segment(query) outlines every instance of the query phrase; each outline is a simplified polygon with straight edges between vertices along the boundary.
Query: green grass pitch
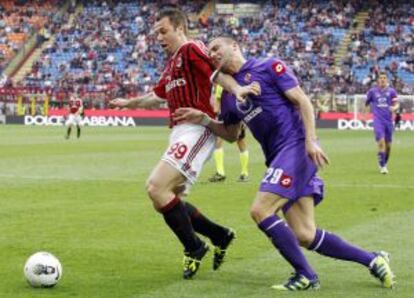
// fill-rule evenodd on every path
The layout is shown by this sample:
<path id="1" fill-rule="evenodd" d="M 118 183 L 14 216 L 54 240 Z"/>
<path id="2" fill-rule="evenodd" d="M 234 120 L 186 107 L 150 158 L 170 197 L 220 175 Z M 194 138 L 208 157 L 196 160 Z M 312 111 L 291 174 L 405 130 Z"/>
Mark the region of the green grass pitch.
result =
<path id="1" fill-rule="evenodd" d="M 321 280 L 321 291 L 304 294 L 274 292 L 270 287 L 273 283 L 285 281 L 292 270 L 249 218 L 249 208 L 265 169 L 260 148 L 249 134 L 251 182 L 242 184 L 236 182 L 239 172 L 238 150 L 234 144 L 225 144 L 225 162 L 228 179 L 222 184 L 206 183 L 208 176 L 215 172 L 212 160 L 205 167 L 198 184 L 194 187 L 189 199 L 213 219 L 237 229 L 238 237 L 231 249 L 227 261 L 218 273 L 211 270 L 211 254 L 207 256 L 195 280 L 185 281 L 181 279 L 182 248 L 157 213 L 153 211 L 144 189 L 145 180 L 165 149 L 169 130 L 163 127 L 109 128 L 84 128 L 81 140 L 64 140 L 64 127 L 51 127 L 0 126 L 0 297 L 265 297 L 306 295 L 312 297 L 413 297 L 414 289 L 414 133 L 397 131 L 389 167 L 390 175 L 379 175 L 376 159 L 376 148 L 372 132 L 360 132 L 325 130 L 318 131 L 322 145 L 330 157 L 332 165 L 320 173 L 326 183 L 326 198 L 317 209 L 317 221 L 319 226 L 339 234 L 346 239 L 370 250 L 386 250 L 392 254 L 392 267 L 397 276 L 397 287 L 392 291 L 384 289 L 369 275 L 367 269 L 355 264 L 337 261 L 306 252 Z M 63 278 L 54 289 L 31 289 L 23 278 L 23 265 L 29 255 L 40 250 L 50 251 L 59 258 L 63 266 Z"/>

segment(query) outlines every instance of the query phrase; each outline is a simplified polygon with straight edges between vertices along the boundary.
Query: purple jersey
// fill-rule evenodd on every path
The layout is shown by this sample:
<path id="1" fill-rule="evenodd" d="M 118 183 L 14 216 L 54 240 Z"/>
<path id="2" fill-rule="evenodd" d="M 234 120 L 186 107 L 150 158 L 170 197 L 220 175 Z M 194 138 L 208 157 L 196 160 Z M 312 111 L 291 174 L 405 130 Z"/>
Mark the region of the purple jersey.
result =
<path id="1" fill-rule="evenodd" d="M 237 102 L 233 96 L 226 92 L 223 93 L 221 104 L 221 114 L 224 124 L 228 125 L 238 123 L 242 121 L 246 123 L 253 135 L 260 144 L 265 155 L 267 166 L 283 147 L 289 144 L 305 139 L 304 127 L 299 112 L 292 102 L 287 99 L 284 92 L 294 87 L 298 86 L 298 81 L 292 71 L 281 61 L 274 58 L 262 59 L 257 59 L 251 58 L 242 67 L 238 73 L 233 76 L 240 85 L 247 85 L 255 81 L 260 83 L 261 89 L 261 95 L 256 97 L 252 96 L 243 103 Z"/>
<path id="2" fill-rule="evenodd" d="M 397 94 L 394 88 L 388 87 L 382 89 L 378 87 L 374 87 L 369 90 L 367 94 L 366 105 L 370 105 L 373 115 L 374 119 L 374 123 L 377 122 L 388 123 L 392 123 L 392 113 L 390 109 L 393 104 L 397 101 Z"/>
<path id="3" fill-rule="evenodd" d="M 310 196 L 314 198 L 315 206 L 323 199 L 323 181 L 316 176 L 317 168 L 307 153 L 305 146 L 305 130 L 299 111 L 291 101 L 283 94 L 288 90 L 298 86 L 298 81 L 291 70 L 280 60 L 272 58 L 269 59 L 251 59 L 246 62 L 237 74 L 233 76 L 240 85 L 247 85 L 254 81 L 258 82 L 261 87 L 261 95 L 256 97 L 252 96 L 243 103 L 237 102 L 235 98 L 227 93 L 223 93 L 221 105 L 221 113 L 224 124 L 235 124 L 243 121 L 250 129 L 253 135 L 261 145 L 266 158 L 267 170 L 262 180 L 259 191 L 273 193 L 289 200 L 283 209 L 284 213 L 300 198 Z"/>

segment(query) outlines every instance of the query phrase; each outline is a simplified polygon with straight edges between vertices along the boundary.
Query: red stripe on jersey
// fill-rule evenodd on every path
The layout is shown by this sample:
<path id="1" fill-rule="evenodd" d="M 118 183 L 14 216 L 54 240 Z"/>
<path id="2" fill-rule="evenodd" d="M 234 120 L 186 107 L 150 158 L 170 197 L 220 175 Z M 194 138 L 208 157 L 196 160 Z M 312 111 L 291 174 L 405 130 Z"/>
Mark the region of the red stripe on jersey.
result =
<path id="1" fill-rule="evenodd" d="M 210 67 L 212 73 L 213 72 L 214 72 L 216 68 L 215 67 L 211 60 L 211 58 L 201 54 L 202 53 L 198 52 L 193 48 L 191 49 L 194 51 L 192 51 L 199 59 L 203 61 Z"/>
<path id="2" fill-rule="evenodd" d="M 191 96 L 188 89 L 188 88 L 183 87 L 185 88 L 180 88 L 181 90 L 182 105 L 181 106 L 187 107 L 191 107 Z M 186 70 L 185 65 L 188 64 L 187 58 L 185 57 L 181 57 L 182 62 L 181 63 L 180 73 L 180 77 L 184 78 L 186 82 L 187 85 L 189 80 Z"/>
<path id="3" fill-rule="evenodd" d="M 190 70 L 191 66 L 190 61 L 189 62 L 186 58 L 184 63 L 183 61 L 183 63 L 184 75 L 187 83 L 188 81 L 189 83 L 190 88 L 188 88 L 188 95 L 189 107 L 192 99 L 196 97 L 196 93 L 195 93 L 193 85 L 190 83 L 192 75 Z M 188 50 L 187 51 L 188 53 Z"/>
<path id="4" fill-rule="evenodd" d="M 197 103 L 199 102 L 199 93 L 196 78 L 197 78 L 193 70 L 193 66 L 190 62 L 188 66 L 190 77 L 190 81 L 188 82 L 192 82 L 190 84 L 193 96 L 193 98 L 192 96 L 194 102 Z M 188 47 L 187 50 L 188 60 L 190 57 L 190 47 Z"/>

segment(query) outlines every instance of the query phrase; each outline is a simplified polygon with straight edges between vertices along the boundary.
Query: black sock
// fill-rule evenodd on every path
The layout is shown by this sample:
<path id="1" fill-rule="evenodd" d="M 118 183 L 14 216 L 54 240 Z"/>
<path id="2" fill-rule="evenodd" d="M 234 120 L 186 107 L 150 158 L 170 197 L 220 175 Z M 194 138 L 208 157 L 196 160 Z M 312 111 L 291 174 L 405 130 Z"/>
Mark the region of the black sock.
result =
<path id="1" fill-rule="evenodd" d="M 186 251 L 191 252 L 198 250 L 201 246 L 202 242 L 195 233 L 188 214 L 187 214 L 185 206 L 181 200 L 176 197 L 170 203 L 163 207 L 160 211 L 163 215 L 164 219 L 168 225 L 178 238 L 183 245 Z"/>
<path id="2" fill-rule="evenodd" d="M 71 128 L 70 126 L 67 130 L 67 136 L 69 137 L 71 133 Z"/>
<path id="3" fill-rule="evenodd" d="M 207 237 L 211 239 L 212 243 L 215 245 L 220 245 L 224 237 L 228 233 L 228 229 L 213 222 L 206 217 L 194 206 L 188 202 L 184 202 L 185 207 L 190 218 L 194 229 L 196 232 Z"/>
<path id="4" fill-rule="evenodd" d="M 81 132 L 81 131 L 80 127 L 77 127 L 77 138 L 80 138 Z"/>

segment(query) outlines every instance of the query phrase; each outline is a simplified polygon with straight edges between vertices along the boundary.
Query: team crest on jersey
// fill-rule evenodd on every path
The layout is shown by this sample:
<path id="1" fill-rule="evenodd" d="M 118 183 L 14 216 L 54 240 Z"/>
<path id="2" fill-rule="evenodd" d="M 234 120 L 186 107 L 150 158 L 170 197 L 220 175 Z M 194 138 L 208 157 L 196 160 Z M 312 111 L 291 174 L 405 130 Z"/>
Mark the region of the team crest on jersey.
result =
<path id="1" fill-rule="evenodd" d="M 182 65 L 182 56 L 181 54 L 176 58 L 176 62 L 175 66 L 178 68 L 180 68 Z"/>
<path id="2" fill-rule="evenodd" d="M 248 83 L 251 81 L 251 74 L 250 73 L 246 73 L 245 78 L 244 76 L 244 80 L 247 84 Z"/>
<path id="3" fill-rule="evenodd" d="M 293 181 L 292 177 L 289 176 L 285 174 L 283 174 L 280 179 L 280 185 L 285 188 L 289 188 L 292 184 L 292 179 Z"/>
<path id="4" fill-rule="evenodd" d="M 285 73 L 286 72 L 286 68 L 285 67 L 280 61 L 275 61 L 277 62 L 273 63 L 272 68 L 274 71 L 277 77 L 278 76 L 279 76 Z"/>

